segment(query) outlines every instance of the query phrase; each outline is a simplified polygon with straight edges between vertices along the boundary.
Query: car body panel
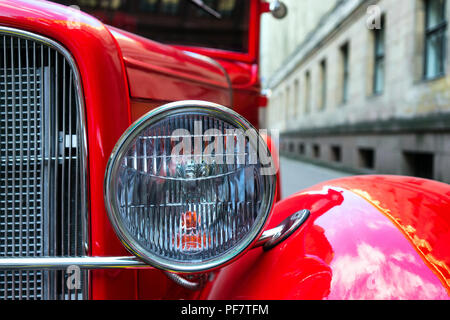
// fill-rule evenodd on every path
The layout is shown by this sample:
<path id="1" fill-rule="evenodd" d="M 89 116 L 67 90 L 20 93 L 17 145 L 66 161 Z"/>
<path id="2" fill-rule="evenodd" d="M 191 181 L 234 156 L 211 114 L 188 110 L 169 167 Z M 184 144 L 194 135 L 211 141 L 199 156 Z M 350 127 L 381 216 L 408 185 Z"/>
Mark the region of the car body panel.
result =
<path id="1" fill-rule="evenodd" d="M 157 101 L 200 100 L 210 101 L 231 107 L 230 93 L 231 89 L 224 70 L 219 65 L 190 56 L 183 51 L 170 46 L 164 45 L 112 27 L 108 27 L 120 46 L 128 76 L 131 98 Z"/>
<path id="2" fill-rule="evenodd" d="M 120 50 L 115 39 L 104 25 L 93 17 L 83 14 L 77 14 L 78 23 L 75 27 L 71 18 L 77 12 L 64 6 L 45 1 L 4 0 L 0 2 L 0 25 L 12 27 L 40 34 L 61 43 L 71 54 L 79 70 L 85 101 L 89 171 L 88 183 L 89 187 L 90 240 L 88 253 L 93 256 L 120 256 L 128 254 L 117 238 L 109 222 L 103 200 L 103 185 L 105 168 L 111 152 L 118 139 L 130 124 L 129 92 L 124 65 Z M 136 288 L 128 284 L 136 282 L 137 275 L 136 271 L 92 271 L 90 276 L 91 286 L 90 296 L 94 298 L 136 297 Z"/>
<path id="3" fill-rule="evenodd" d="M 273 228 L 287 216 L 305 208 L 311 210 L 311 215 L 305 224 L 290 238 L 268 252 L 258 249 L 253 250 L 238 261 L 217 273 L 215 280 L 206 287 L 201 297 L 207 299 L 449 299 L 450 262 L 448 249 L 450 224 L 450 185 L 417 178 L 385 176 L 360 176 L 331 181 L 311 188 L 281 201 L 275 206 L 270 224 Z"/>
<path id="4" fill-rule="evenodd" d="M 301 209 L 311 209 L 312 215 L 301 229 L 287 240 L 272 250 L 265 252 L 260 248 L 250 250 L 240 259 L 211 275 L 211 280 L 202 291 L 188 291 L 167 278 L 160 270 L 94 270 L 90 272 L 90 299 L 258 299 L 262 298 L 285 299 L 361 299 L 376 298 L 433 299 L 448 298 L 450 273 L 449 230 L 450 186 L 431 181 L 405 177 L 369 176 L 335 180 L 309 189 L 277 203 L 273 210 L 268 228 L 275 226 L 289 215 Z M 263 2 L 252 0 L 252 21 L 258 22 L 251 26 L 249 55 L 202 48 L 175 48 L 133 36 L 106 26 L 93 17 L 78 13 L 75 27 L 71 18 L 76 12 L 69 8 L 45 1 L 3 0 L 0 4 L 0 25 L 34 32 L 59 42 L 72 54 L 80 73 L 86 111 L 86 129 L 88 138 L 90 238 L 88 251 L 90 256 L 121 256 L 129 254 L 117 238 L 111 226 L 104 206 L 103 191 L 104 173 L 110 154 L 118 139 L 133 121 L 151 109 L 170 101 L 185 99 L 205 99 L 225 104 L 230 101 L 230 85 L 221 69 L 213 64 L 198 60 L 182 51 L 189 50 L 215 58 L 227 72 L 233 89 L 233 107 L 257 127 L 260 90 L 258 71 L 259 19 Z"/>
<path id="5" fill-rule="evenodd" d="M 108 28 L 116 39 L 121 49 L 126 67 L 130 90 L 132 119 L 134 120 L 152 109 L 165 103 L 183 100 L 202 100 L 214 102 L 232 108 L 247 119 L 254 127 L 259 127 L 259 99 L 261 92 L 258 64 L 241 62 L 223 58 L 210 62 L 189 55 L 187 49 L 198 55 L 193 47 L 180 47 L 164 45 L 109 26 Z"/>
<path id="6" fill-rule="evenodd" d="M 231 89 L 222 68 L 216 64 L 200 60 L 186 54 L 180 49 L 156 43 L 104 25 L 96 18 L 67 7 L 46 1 L 5 0 L 0 3 L 0 25 L 16 28 L 43 35 L 60 43 L 71 53 L 80 73 L 85 102 L 88 145 L 89 173 L 89 213 L 90 231 L 89 256 L 121 256 L 129 254 L 118 239 L 111 226 L 104 206 L 103 193 L 104 172 L 111 152 L 122 133 L 139 117 L 154 108 L 169 102 L 186 99 L 207 100 L 229 105 Z M 150 291 L 153 286 L 145 286 L 147 278 L 153 283 L 165 283 L 168 291 L 163 297 L 190 296 L 191 292 L 185 292 L 156 270 L 141 271 L 137 270 L 92 270 L 90 274 L 91 289 L 89 296 L 93 299 L 135 299 L 141 296 L 154 296 Z M 159 80 L 163 85 L 159 91 L 147 89 L 154 84 L 154 76 L 164 74 Z M 242 68 L 233 74 L 237 79 Z M 227 57 L 224 51 L 220 56 Z M 243 102 L 252 103 L 252 99 Z"/>

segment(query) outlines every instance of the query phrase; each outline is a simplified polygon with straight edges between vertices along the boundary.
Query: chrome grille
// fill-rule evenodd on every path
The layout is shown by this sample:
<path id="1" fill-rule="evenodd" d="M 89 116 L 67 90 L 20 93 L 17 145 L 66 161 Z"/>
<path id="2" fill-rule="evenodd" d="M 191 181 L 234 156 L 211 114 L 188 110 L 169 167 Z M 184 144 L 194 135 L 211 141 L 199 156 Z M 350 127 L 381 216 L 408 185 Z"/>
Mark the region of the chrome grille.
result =
<path id="1" fill-rule="evenodd" d="M 0 110 L 0 257 L 36 257 L 53 256 L 74 257 L 86 255 L 87 228 L 86 223 L 86 178 L 84 118 L 76 68 L 68 53 L 56 43 L 38 36 L 16 30 L 0 27 Z M 67 283 L 68 272 L 55 270 L 39 271 L 0 271 L 0 299 L 78 299 L 86 297 L 87 273 L 81 273 L 82 287 L 69 290 Z"/>

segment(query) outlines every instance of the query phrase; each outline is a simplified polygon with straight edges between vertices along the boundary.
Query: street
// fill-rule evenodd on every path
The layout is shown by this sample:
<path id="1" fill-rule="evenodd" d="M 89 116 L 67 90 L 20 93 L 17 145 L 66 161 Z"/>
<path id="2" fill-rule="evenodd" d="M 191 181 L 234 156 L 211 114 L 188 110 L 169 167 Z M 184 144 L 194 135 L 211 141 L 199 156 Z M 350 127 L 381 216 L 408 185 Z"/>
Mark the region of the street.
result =
<path id="1" fill-rule="evenodd" d="M 281 157 L 280 160 L 281 180 L 282 187 L 282 198 L 285 198 L 306 188 L 325 181 L 347 176 L 350 176 L 351 174 L 330 169 L 308 163 L 298 161 L 283 157 Z"/>

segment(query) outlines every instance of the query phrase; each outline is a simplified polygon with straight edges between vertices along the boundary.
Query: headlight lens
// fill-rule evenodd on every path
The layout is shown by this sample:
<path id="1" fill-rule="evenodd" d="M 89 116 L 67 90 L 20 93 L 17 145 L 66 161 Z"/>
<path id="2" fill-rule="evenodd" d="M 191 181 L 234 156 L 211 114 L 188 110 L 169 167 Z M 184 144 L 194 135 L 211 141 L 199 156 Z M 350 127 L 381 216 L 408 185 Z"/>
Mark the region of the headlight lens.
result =
<path id="1" fill-rule="evenodd" d="M 105 199 L 110 219 L 120 239 L 128 249 L 148 263 L 162 269 L 183 272 L 199 272 L 217 267 L 233 259 L 251 245 L 262 231 L 272 205 L 275 189 L 275 175 L 262 174 L 261 155 L 270 157 L 267 147 L 251 125 L 243 118 L 231 110 L 215 104 L 197 101 L 186 101 L 169 104 L 152 111 L 140 119 L 127 130 L 116 145 L 107 168 L 105 182 Z"/>

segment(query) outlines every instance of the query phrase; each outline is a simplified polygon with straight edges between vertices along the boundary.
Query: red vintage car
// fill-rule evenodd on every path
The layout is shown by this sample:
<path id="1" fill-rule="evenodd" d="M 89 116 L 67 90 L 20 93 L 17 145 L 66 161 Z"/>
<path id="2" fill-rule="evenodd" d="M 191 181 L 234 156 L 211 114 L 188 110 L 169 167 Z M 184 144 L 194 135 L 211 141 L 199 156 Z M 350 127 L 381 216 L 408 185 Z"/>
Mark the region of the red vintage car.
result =
<path id="1" fill-rule="evenodd" d="M 259 131 L 258 108 L 265 106 L 258 73 L 260 16 L 269 11 L 282 18 L 286 8 L 278 1 L 249 0 L 245 1 L 60 1 L 4 0 L 0 1 L 0 297 L 4 299 L 295 299 L 450 299 L 450 188 L 447 184 L 412 177 L 386 176 L 359 176 L 324 182 L 281 201 L 276 147 L 267 131 Z M 67 5 L 79 4 L 84 12 Z"/>

